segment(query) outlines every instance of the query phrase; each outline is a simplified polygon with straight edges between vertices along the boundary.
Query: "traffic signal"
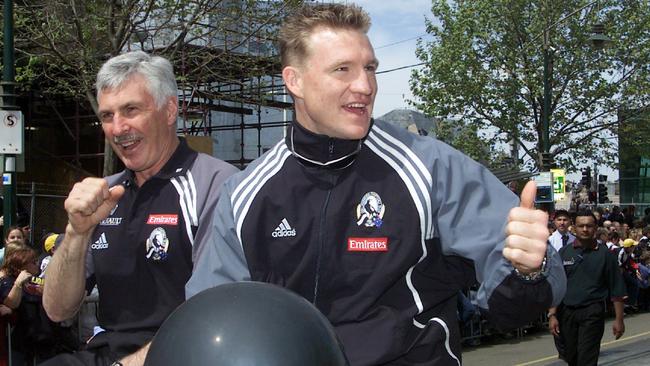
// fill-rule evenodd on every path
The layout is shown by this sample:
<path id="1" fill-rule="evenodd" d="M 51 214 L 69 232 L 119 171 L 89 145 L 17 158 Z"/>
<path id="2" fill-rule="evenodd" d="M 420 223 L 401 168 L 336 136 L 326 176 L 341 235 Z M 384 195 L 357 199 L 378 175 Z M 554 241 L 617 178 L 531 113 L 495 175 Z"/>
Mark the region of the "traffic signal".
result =
<path id="1" fill-rule="evenodd" d="M 596 193 L 595 191 L 590 191 L 588 194 L 589 202 L 595 204 L 597 200 Z"/>
<path id="2" fill-rule="evenodd" d="M 582 174 L 581 185 L 585 187 L 589 190 L 591 187 L 591 180 L 592 182 L 591 175 L 591 169 L 592 168 L 588 167 L 582 170 Z"/>
<path id="3" fill-rule="evenodd" d="M 598 186 L 598 202 L 601 203 L 605 203 L 609 202 L 607 194 L 607 188 L 606 184 L 602 183 L 599 183 Z"/>

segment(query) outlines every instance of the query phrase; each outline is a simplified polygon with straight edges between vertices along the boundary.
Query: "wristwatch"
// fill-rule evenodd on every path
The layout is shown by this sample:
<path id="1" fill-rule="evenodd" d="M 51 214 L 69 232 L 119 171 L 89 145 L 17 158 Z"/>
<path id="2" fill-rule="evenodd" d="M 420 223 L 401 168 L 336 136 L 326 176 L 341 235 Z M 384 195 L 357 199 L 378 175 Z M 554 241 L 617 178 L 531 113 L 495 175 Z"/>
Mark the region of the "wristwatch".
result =
<path id="1" fill-rule="evenodd" d="M 523 274 L 517 270 L 517 268 L 514 269 L 516 275 L 520 278 L 525 281 L 535 281 L 539 279 L 544 277 L 544 273 L 546 270 L 547 261 L 547 257 L 545 256 L 542 261 L 541 268 L 537 271 L 532 272 L 527 274 Z"/>
<path id="2" fill-rule="evenodd" d="M 557 317 L 557 314 L 555 313 L 549 313 L 547 314 L 547 318 L 549 318 L 549 319 L 554 316 Z"/>
<path id="3" fill-rule="evenodd" d="M 125 366 L 118 360 L 117 360 L 113 362 L 110 366 Z"/>

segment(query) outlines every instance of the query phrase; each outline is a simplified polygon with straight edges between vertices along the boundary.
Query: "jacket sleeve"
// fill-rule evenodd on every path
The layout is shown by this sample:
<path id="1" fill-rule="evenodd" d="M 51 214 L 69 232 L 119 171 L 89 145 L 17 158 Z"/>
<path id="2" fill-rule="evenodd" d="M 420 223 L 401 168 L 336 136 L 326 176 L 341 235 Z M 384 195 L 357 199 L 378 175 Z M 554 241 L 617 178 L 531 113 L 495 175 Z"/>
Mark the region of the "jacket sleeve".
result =
<path id="1" fill-rule="evenodd" d="M 208 240 L 212 234 L 213 228 L 212 222 L 214 218 L 214 212 L 225 182 L 229 177 L 240 171 L 236 167 L 200 152 L 192 168 L 192 172 L 196 186 L 198 199 L 196 200 L 198 219 L 198 226 L 194 235 L 194 240 L 192 261 L 196 263 L 196 255 L 199 250 L 200 246 Z"/>
<path id="2" fill-rule="evenodd" d="M 229 187 L 228 180 L 222 189 L 222 193 L 215 209 L 210 232 L 202 241 L 195 243 L 194 264 L 193 274 L 186 285 L 186 300 L 203 290 L 227 283 L 239 281 L 250 280 L 250 275 L 241 243 L 236 235 Z"/>
<path id="3" fill-rule="evenodd" d="M 518 198 L 487 169 L 461 153 L 442 143 L 438 143 L 436 149 L 437 156 L 434 161 L 432 174 L 434 185 L 433 200 L 438 204 L 434 211 L 436 233 L 439 237 L 444 255 L 458 255 L 473 261 L 476 278 L 480 284 L 477 300 L 480 308 L 497 327 L 504 329 L 517 327 L 538 318 L 540 314 L 550 307 L 559 304 L 563 297 L 566 287 L 566 280 L 559 256 L 551 246 L 547 247 L 547 260 L 543 278 L 536 281 L 525 281 L 514 273 L 514 268 L 502 255 L 505 239 L 505 228 L 510 209 L 520 204 Z"/>

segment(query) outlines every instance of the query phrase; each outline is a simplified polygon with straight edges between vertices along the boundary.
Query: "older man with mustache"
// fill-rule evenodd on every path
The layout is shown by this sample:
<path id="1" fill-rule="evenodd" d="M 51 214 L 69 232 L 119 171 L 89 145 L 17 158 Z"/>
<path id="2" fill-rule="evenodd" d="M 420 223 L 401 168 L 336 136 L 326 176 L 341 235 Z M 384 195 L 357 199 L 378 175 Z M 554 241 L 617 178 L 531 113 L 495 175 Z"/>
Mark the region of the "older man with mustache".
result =
<path id="1" fill-rule="evenodd" d="M 171 64 L 165 59 L 137 51 L 117 56 L 107 61 L 98 73 L 96 84 L 100 118 L 106 138 L 127 169 L 107 178 L 88 178 L 75 185 L 65 202 L 69 220 L 63 241 L 48 267 L 43 303 L 50 318 L 59 321 L 72 317 L 83 302 L 87 279 L 95 278 L 99 291 L 99 324 L 104 330 L 92 338 L 84 351 L 51 359 L 46 365 L 133 365 L 142 363 L 145 351 L 132 354 L 149 342 L 164 319 L 185 299 L 184 287 L 192 272 L 194 242 L 200 241 L 207 234 L 222 182 L 238 169 L 210 156 L 192 151 L 185 141 L 176 136 L 176 122 L 178 110 L 177 87 Z"/>

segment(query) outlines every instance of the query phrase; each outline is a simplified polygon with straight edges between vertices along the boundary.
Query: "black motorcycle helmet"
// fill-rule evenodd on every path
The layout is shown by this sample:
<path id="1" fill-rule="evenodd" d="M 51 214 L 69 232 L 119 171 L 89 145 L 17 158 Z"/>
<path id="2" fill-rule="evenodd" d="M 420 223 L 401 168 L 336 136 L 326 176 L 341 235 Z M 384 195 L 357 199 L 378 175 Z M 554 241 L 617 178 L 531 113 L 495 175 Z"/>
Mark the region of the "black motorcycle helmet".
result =
<path id="1" fill-rule="evenodd" d="M 163 324 L 153 339 L 145 362 L 145 366 L 315 366 L 347 366 L 348 362 L 328 320 L 308 301 L 284 288 L 260 282 L 238 282 L 219 286 L 204 291 L 191 298 L 176 309 Z"/>

